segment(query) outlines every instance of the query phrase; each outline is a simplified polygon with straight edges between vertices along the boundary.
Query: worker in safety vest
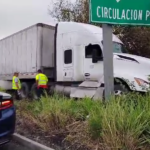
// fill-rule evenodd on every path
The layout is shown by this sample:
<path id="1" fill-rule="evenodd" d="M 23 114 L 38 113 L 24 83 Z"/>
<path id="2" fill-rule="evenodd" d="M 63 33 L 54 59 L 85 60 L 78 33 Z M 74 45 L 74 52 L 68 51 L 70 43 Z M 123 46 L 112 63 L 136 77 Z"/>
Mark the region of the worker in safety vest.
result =
<path id="1" fill-rule="evenodd" d="M 38 99 L 39 98 L 42 96 L 40 95 L 44 95 L 44 91 L 45 93 L 47 88 L 48 88 L 47 83 L 48 83 L 48 79 L 46 75 L 42 73 L 43 72 L 39 69 L 37 74 L 36 77 L 37 92 Z"/>
<path id="2" fill-rule="evenodd" d="M 19 100 L 21 99 L 21 92 L 20 94 L 21 88 L 21 84 L 20 80 L 18 76 L 19 76 L 19 73 L 17 72 L 15 72 L 13 77 L 12 80 L 12 89 L 14 90 L 15 96 L 16 99 Z"/>

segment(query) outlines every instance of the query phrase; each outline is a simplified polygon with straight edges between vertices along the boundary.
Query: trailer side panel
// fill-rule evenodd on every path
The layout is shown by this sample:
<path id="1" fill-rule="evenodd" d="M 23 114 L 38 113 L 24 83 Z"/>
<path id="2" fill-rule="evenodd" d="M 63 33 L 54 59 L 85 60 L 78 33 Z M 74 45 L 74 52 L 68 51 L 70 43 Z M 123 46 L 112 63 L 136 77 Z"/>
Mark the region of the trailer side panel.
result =
<path id="1" fill-rule="evenodd" d="M 35 25 L 18 32 L 12 35 L 1 40 L 0 41 L 0 57 L 1 55 L 0 62 L 0 80 L 4 79 L 8 80 L 12 78 L 13 73 L 17 71 L 20 73 L 20 78 L 28 79 L 33 78 L 34 78 L 37 71 L 37 69 L 45 69 L 49 76 L 53 77 L 53 72 L 52 72 L 54 65 L 54 39 L 55 27 L 53 26 L 48 25 L 40 23 Z"/>
<path id="2" fill-rule="evenodd" d="M 16 71 L 21 72 L 19 73 L 35 72 L 36 70 L 37 58 L 36 60 L 37 46 L 37 26 L 34 26 L 32 27 L 17 33 L 4 39 L 0 41 L 0 52 L 1 56 L 0 63 L 0 75 L 5 75 L 12 74 Z"/>

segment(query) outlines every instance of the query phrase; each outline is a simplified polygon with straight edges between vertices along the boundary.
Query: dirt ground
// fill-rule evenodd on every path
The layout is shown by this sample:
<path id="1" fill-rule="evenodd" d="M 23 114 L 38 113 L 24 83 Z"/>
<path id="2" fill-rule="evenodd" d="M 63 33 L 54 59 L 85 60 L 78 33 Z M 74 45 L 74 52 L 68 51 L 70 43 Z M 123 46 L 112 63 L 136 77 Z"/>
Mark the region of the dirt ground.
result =
<path id="1" fill-rule="evenodd" d="M 52 148 L 56 150 L 90 150 L 84 146 L 78 145 L 78 143 L 72 144 L 68 142 L 65 141 L 65 139 L 67 135 L 65 133 L 61 133 L 57 134 L 56 133 L 53 135 L 48 135 L 48 134 L 43 132 L 39 130 L 35 130 L 37 131 L 35 132 L 30 131 L 30 129 L 25 127 L 26 126 L 22 125 L 22 120 L 18 118 L 17 117 L 16 130 L 17 133 L 22 135 L 30 139 L 35 141 Z"/>

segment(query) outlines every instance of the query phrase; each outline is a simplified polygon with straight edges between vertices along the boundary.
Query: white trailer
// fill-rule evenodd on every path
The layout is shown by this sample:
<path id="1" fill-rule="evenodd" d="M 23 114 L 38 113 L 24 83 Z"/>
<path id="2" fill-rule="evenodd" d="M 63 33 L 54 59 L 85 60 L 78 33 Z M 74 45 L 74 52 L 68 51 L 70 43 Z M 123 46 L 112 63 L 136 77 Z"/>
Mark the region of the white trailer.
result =
<path id="1" fill-rule="evenodd" d="M 14 72 L 19 71 L 20 73 L 20 78 L 23 79 L 34 78 L 35 74 L 37 70 L 38 69 L 42 67 L 47 68 L 53 68 L 54 66 L 54 41 L 55 27 L 47 25 L 41 24 L 37 24 L 35 25 L 30 27 L 10 36 L 0 40 L 0 48 L 1 56 L 3 56 L 0 60 L 0 74 L 1 78 L 11 79 Z"/>
<path id="2" fill-rule="evenodd" d="M 16 33 L 10 36 L 0 40 L 0 52 L 1 56 L 0 61 L 0 86 L 9 90 L 11 89 L 11 82 L 14 72 L 18 71 L 20 73 L 19 78 L 21 78 L 23 95 L 27 97 L 31 91 L 31 93 L 35 91 L 35 76 L 38 69 L 42 69 L 44 73 L 48 76 L 49 80 L 50 89 L 55 89 L 56 91 L 60 91 L 73 97 L 77 97 L 81 98 L 85 96 L 92 97 L 100 97 L 100 88 L 104 87 L 103 72 L 103 40 L 102 29 L 93 25 L 71 22 L 60 22 L 55 26 L 39 23 Z M 148 77 L 150 74 L 149 65 L 150 67 L 150 61 L 149 59 L 138 56 L 127 54 L 123 44 L 117 36 L 113 35 L 114 68 L 114 78 L 119 80 L 114 80 L 115 88 L 116 92 L 121 92 L 125 90 L 131 90 L 141 92 L 147 92 L 149 85 L 149 81 Z M 121 88 L 120 83 L 125 85 L 125 89 Z M 97 53 L 93 53 L 94 50 Z"/>

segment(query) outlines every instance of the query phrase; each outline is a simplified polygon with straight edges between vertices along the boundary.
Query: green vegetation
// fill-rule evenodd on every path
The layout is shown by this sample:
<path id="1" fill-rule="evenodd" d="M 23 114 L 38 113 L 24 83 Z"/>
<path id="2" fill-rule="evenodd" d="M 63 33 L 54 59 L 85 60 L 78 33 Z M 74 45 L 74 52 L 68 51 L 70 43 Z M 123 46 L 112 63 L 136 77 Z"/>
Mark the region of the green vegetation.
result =
<path id="1" fill-rule="evenodd" d="M 0 88 L 0 92 L 6 92 L 6 90 L 1 87 Z"/>
<path id="2" fill-rule="evenodd" d="M 133 95 L 127 95 L 127 97 L 113 98 L 106 103 L 99 101 L 93 101 L 87 98 L 80 100 L 76 101 L 65 97 L 56 95 L 52 97 L 48 97 L 44 98 L 40 101 L 27 101 L 16 102 L 17 109 L 18 113 L 18 117 L 22 120 L 21 126 L 25 129 L 29 130 L 32 133 L 40 132 L 45 133 L 47 137 L 64 135 L 63 142 L 68 142 L 72 145 L 78 144 L 78 146 L 85 147 L 81 149 L 100 150 L 102 149 L 107 150 L 113 149 L 116 150 L 150 150 L 150 95 L 144 96 L 137 95 Z"/>

